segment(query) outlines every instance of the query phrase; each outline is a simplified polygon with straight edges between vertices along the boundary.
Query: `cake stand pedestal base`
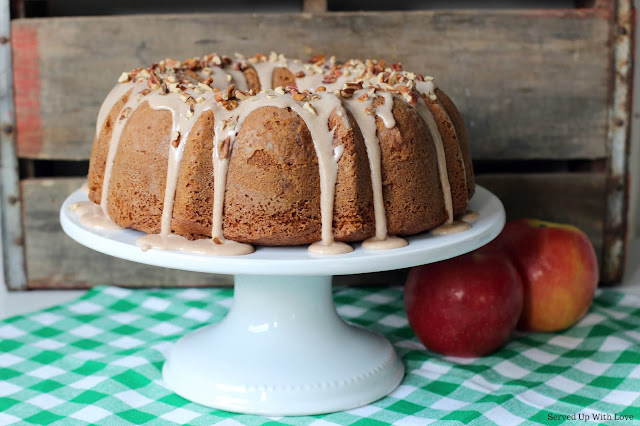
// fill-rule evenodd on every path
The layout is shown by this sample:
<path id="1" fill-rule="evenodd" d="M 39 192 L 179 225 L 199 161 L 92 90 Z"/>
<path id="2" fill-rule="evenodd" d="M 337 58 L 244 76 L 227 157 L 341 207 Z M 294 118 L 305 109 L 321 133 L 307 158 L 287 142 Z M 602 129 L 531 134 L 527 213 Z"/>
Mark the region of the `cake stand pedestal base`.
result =
<path id="1" fill-rule="evenodd" d="M 226 318 L 220 323 L 204 327 L 184 337 L 177 342 L 163 368 L 163 378 L 168 387 L 185 398 L 204 405 L 229 411 L 273 416 L 318 414 L 346 410 L 370 403 L 388 394 L 399 385 L 405 369 L 388 340 L 379 334 L 344 322 L 336 311 L 332 295 L 331 276 L 288 276 L 236 275 L 233 305 Z"/>
<path id="2" fill-rule="evenodd" d="M 314 256 L 304 247 L 258 247 L 254 253 L 235 257 L 214 257 L 192 253 L 157 250 L 142 251 L 135 241 L 144 234 L 130 229 L 105 230 L 84 226 L 72 205 L 89 199 L 78 189 L 65 200 L 60 212 L 61 225 L 68 235 L 85 246 L 122 259 L 162 267 L 207 273 L 235 274 L 235 295 L 232 309 L 221 323 L 201 328 L 178 341 L 169 355 L 163 369 L 164 380 L 168 387 L 187 399 L 208 406 L 236 412 L 273 416 L 290 415 L 310 415 L 351 409 L 374 401 L 392 392 L 402 379 L 404 368 L 389 341 L 377 333 L 345 323 L 337 314 L 331 293 L 331 275 L 354 274 L 410 267 L 443 260 L 469 252 L 487 243 L 497 236 L 505 223 L 505 212 L 498 198 L 482 187 L 478 187 L 468 206 L 480 215 L 469 230 L 456 234 L 435 236 L 428 232 L 408 237 L 408 246 L 392 250 L 367 250 L 355 243 L 353 252 L 338 256 Z"/>

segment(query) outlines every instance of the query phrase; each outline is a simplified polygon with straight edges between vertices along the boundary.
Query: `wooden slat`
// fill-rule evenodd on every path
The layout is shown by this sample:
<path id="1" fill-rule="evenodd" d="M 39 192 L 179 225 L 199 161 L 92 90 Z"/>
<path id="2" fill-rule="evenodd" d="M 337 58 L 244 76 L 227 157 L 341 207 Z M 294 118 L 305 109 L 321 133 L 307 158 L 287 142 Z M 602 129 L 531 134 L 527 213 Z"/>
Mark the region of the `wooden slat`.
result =
<path id="1" fill-rule="evenodd" d="M 605 208 L 606 178 L 605 174 L 577 173 L 570 174 L 527 174 L 481 175 L 477 176 L 477 182 L 491 191 L 500 198 L 504 205 L 508 220 L 520 218 L 533 218 L 574 225 L 583 230 L 589 237 L 593 243 L 600 260 L 601 272 L 601 281 L 610 282 L 613 277 L 609 275 L 604 267 L 606 263 L 602 256 L 603 248 L 603 220 L 602 215 Z"/>
<path id="2" fill-rule="evenodd" d="M 12 289 L 24 289 L 26 285 L 23 231 L 21 218 L 22 204 L 19 183 L 19 168 L 17 154 L 14 101 L 14 93 L 12 81 L 11 52 L 11 46 L 9 42 L 10 28 L 9 1 L 1 1 L 0 6 L 0 211 L 0 244 L 2 248 L 4 275 L 7 286 Z"/>
<path id="3" fill-rule="evenodd" d="M 617 0 L 616 3 L 612 62 L 616 72 L 612 77 L 612 103 L 608 128 L 608 184 L 606 209 L 603 220 L 605 225 L 603 252 L 606 262 L 606 275 L 611 277 L 614 282 L 621 282 L 624 269 L 628 229 L 629 189 L 629 155 L 632 120 L 633 67 L 635 19 L 635 13 L 632 0 Z"/>
<path id="4" fill-rule="evenodd" d="M 328 7 L 328 0 L 303 0 L 303 7 L 302 11 L 306 13 L 319 13 L 326 12 Z"/>
<path id="5" fill-rule="evenodd" d="M 26 237 L 27 269 L 29 288 L 80 288 L 95 285 L 162 286 L 229 285 L 232 281 L 231 276 L 184 272 L 138 264 L 118 259 L 99 253 L 80 245 L 64 234 L 59 223 L 59 210 L 64 200 L 70 193 L 79 188 L 84 179 L 64 179 L 29 180 L 22 183 L 24 197 L 25 215 L 24 222 Z"/>
<path id="6" fill-rule="evenodd" d="M 467 120 L 475 159 L 604 158 L 610 72 L 610 11 L 606 9 L 583 9 L 579 10 L 370 12 L 307 14 L 216 14 L 27 19 L 13 21 L 14 34 L 35 34 L 37 42 L 31 54 L 22 52 L 15 41 L 16 55 L 27 56 L 25 63 L 15 63 L 16 74 L 33 79 L 32 92 L 39 83 L 39 96 L 26 102 L 19 93 L 17 99 L 18 123 L 29 123 L 18 135 L 20 156 L 34 158 L 86 159 L 90 152 L 97 112 L 102 100 L 123 70 L 146 65 L 165 57 L 183 58 L 213 51 L 231 54 L 236 51 L 250 54 L 278 49 L 290 57 L 306 57 L 319 53 L 335 54 L 340 60 L 355 57 L 383 57 L 390 61 L 402 61 L 407 69 L 434 75 L 441 87 L 453 97 Z M 39 124 L 34 116 L 42 117 Z"/>

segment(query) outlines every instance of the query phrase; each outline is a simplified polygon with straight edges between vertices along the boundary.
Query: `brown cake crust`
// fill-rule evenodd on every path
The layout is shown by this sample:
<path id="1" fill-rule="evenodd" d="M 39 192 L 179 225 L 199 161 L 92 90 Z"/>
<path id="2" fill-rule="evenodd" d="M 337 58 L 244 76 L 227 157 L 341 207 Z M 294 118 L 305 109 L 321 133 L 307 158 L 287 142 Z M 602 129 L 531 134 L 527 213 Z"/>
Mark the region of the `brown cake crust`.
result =
<path id="1" fill-rule="evenodd" d="M 199 117 L 189 134 L 185 145 L 176 188 L 176 192 L 172 216 L 172 231 L 189 239 L 210 238 L 212 234 L 214 182 L 212 153 L 214 133 L 214 113 L 209 109 Z"/>
<path id="2" fill-rule="evenodd" d="M 261 91 L 261 86 L 260 81 L 258 75 L 256 71 L 253 67 L 249 67 L 243 71 L 244 76 L 247 82 L 248 88 L 257 92 Z"/>
<path id="3" fill-rule="evenodd" d="M 436 121 L 441 136 L 446 157 L 446 168 L 451 191 L 453 210 L 453 214 L 457 215 L 464 212 L 468 203 L 468 198 L 464 164 L 462 156 L 460 152 L 458 138 L 454 127 L 447 113 L 438 100 L 431 100 L 426 96 L 426 101 Z"/>
<path id="4" fill-rule="evenodd" d="M 131 94 L 131 89 L 116 102 L 109 112 L 103 125 L 93 143 L 88 174 L 87 178 L 89 187 L 89 199 L 96 204 L 100 204 L 102 195 L 102 188 L 110 142 L 114 126 L 119 117 L 121 111 Z"/>
<path id="5" fill-rule="evenodd" d="M 334 112 L 329 119 L 329 127 L 334 130 L 334 146 L 343 145 L 343 151 L 339 161 L 335 196 L 333 225 L 335 240 L 347 242 L 360 241 L 373 236 L 375 232 L 374 220 L 373 191 L 371 185 L 371 173 L 364 139 L 353 117 L 349 111 L 345 111 L 349 126 L 345 126 L 342 118 Z"/>
<path id="6" fill-rule="evenodd" d="M 388 231 L 389 235 L 408 235 L 418 233 L 442 224 L 447 218 L 438 171 L 436 150 L 430 133 L 424 121 L 411 106 L 399 98 L 395 98 L 392 110 L 396 123 L 395 127 L 388 129 L 380 117 L 376 117 L 377 130 L 381 148 L 382 162 L 383 197 L 385 205 Z M 385 102 L 384 98 L 376 98 L 373 106 L 377 106 Z"/>
<path id="7" fill-rule="evenodd" d="M 475 191 L 475 181 L 468 133 L 462 117 L 459 111 L 451 99 L 443 91 L 436 87 L 435 93 L 442 106 L 447 113 L 449 118 L 453 125 L 457 136 L 458 145 L 462 156 L 465 168 L 468 198 L 470 199 L 473 195 Z"/>
<path id="8" fill-rule="evenodd" d="M 160 229 L 166 182 L 168 156 L 172 124 L 171 112 L 163 110 L 154 110 L 144 101 L 132 114 L 123 130 L 114 163 L 109 188 L 107 208 L 109 216 L 120 226 L 150 233 L 159 233 Z"/>
<path id="9" fill-rule="evenodd" d="M 287 68 L 281 67 L 276 67 L 273 72 L 272 83 L 272 87 L 285 87 L 295 85 L 296 79 L 293 73 Z"/>
<path id="10" fill-rule="evenodd" d="M 296 113 L 285 108 L 265 107 L 252 112 L 246 119 L 236 138 L 230 161 L 225 198 L 224 229 L 225 238 L 237 241 L 263 245 L 292 245 L 309 244 L 321 239 L 320 186 L 318 163 L 311 135 L 305 123 Z M 328 126 L 335 128 L 334 145 L 343 145 L 344 149 L 338 165 L 334 215 L 334 234 L 336 239 L 343 241 L 358 241 L 373 235 L 372 212 L 372 190 L 367 184 L 370 174 L 364 144 L 362 137 L 343 125 L 342 119 L 332 113 Z M 352 127 L 356 123 L 350 118 Z M 277 140 L 277 144 L 270 143 Z"/>
<path id="11" fill-rule="evenodd" d="M 320 207 L 320 184 L 318 164 L 312 138 L 304 122 L 296 113 L 275 107 L 263 107 L 248 115 L 236 137 L 231 155 L 227 177 L 223 226 L 225 238 L 254 244 L 273 245 L 306 244 L 317 240 L 321 230 Z"/>

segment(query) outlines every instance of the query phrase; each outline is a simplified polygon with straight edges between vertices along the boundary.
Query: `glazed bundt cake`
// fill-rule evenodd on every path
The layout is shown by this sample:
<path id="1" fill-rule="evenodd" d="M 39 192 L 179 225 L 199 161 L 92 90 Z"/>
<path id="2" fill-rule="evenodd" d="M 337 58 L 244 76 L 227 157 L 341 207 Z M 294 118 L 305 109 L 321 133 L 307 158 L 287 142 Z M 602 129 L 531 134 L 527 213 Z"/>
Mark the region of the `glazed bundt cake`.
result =
<path id="1" fill-rule="evenodd" d="M 321 55 L 303 63 L 280 55 L 229 58 L 213 54 L 180 62 L 170 59 L 125 73 L 103 103 L 99 113 L 88 178 L 90 200 L 100 206 L 98 210 L 117 225 L 148 233 L 138 241 L 144 249 L 156 247 L 220 254 L 241 254 L 253 251 L 252 245 L 278 246 L 311 244 L 310 250 L 319 253 L 338 253 L 352 251 L 347 243 L 363 241 L 364 248 L 393 248 L 407 244 L 401 237 L 436 228 L 440 231 L 453 230 L 454 217 L 464 214 L 475 187 L 467 134 L 460 114 L 446 94 L 434 86 L 433 78 L 403 71 L 401 65 L 372 60 L 350 60 L 342 65 Z"/>

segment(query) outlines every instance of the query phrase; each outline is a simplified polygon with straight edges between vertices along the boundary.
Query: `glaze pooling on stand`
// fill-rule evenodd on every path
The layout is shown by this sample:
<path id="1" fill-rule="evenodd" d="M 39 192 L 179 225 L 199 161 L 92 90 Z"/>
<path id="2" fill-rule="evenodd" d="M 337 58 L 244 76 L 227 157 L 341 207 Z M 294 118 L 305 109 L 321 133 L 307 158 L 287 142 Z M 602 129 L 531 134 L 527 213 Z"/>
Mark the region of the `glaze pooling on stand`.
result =
<path id="1" fill-rule="evenodd" d="M 334 240 L 333 217 L 338 166 L 344 147 L 334 142 L 334 128 L 329 128 L 329 119 L 333 113 L 342 118 L 342 125 L 351 130 L 344 108 L 349 110 L 363 135 L 370 169 L 376 235 L 363 243 L 363 247 L 371 249 L 386 249 L 402 247 L 408 243 L 400 237 L 388 235 L 386 213 L 383 196 L 382 161 L 376 121 L 378 116 L 389 130 L 396 125 L 392 110 L 395 102 L 408 102 L 425 122 L 434 142 L 447 219 L 446 223 L 433 232 L 460 232 L 465 226 L 453 221 L 453 207 L 443 142 L 434 117 L 424 98 L 435 99 L 435 87 L 430 78 L 425 80 L 397 69 L 380 72 L 384 67 L 374 61 L 349 61 L 344 65 L 337 65 L 334 59 L 314 58 L 306 64 L 273 54 L 269 57 L 258 55 L 247 60 L 241 56 L 235 61 L 214 54 L 188 60 L 183 63 L 168 59 L 145 69 L 124 73 L 101 107 L 96 130 L 98 136 L 110 111 L 124 96 L 128 97 L 114 126 L 109 145 L 102 187 L 101 211 L 108 220 L 108 195 L 113 163 L 123 129 L 136 108 L 146 101 L 153 110 L 165 110 L 171 112 L 172 124 L 160 233 L 141 237 L 138 244 L 144 249 L 160 248 L 218 255 L 234 255 L 251 253 L 253 246 L 225 239 L 223 231 L 224 200 L 229 162 L 235 139 L 244 121 L 252 112 L 265 107 L 286 108 L 296 113 L 304 122 L 311 135 L 318 162 L 320 178 L 321 240 L 310 245 L 309 252 L 319 254 L 338 254 L 352 251 L 352 246 Z M 191 129 L 204 111 L 212 111 L 214 119 L 213 156 L 214 189 L 211 239 L 190 241 L 172 233 L 172 216 L 180 167 Z M 294 85 L 272 90 L 274 69 L 286 68 L 296 77 Z M 257 73 L 262 92 L 248 91 L 249 85 L 243 71 L 251 68 Z"/>
<path id="2" fill-rule="evenodd" d="M 461 215 L 457 218 L 459 220 L 468 223 L 473 223 L 479 219 L 479 213 L 471 210 L 467 210 Z"/>
<path id="3" fill-rule="evenodd" d="M 471 224 L 461 221 L 454 220 L 454 221 L 446 223 L 437 227 L 432 229 L 430 232 L 435 235 L 445 235 L 462 232 L 467 230 L 471 228 Z"/>
<path id="4" fill-rule="evenodd" d="M 121 230 L 123 228 L 114 223 L 108 216 L 104 214 L 100 206 L 90 201 L 81 201 L 83 202 L 74 203 L 69 206 L 70 210 L 74 211 L 79 218 L 81 224 L 85 226 L 97 229 L 112 230 Z"/>

